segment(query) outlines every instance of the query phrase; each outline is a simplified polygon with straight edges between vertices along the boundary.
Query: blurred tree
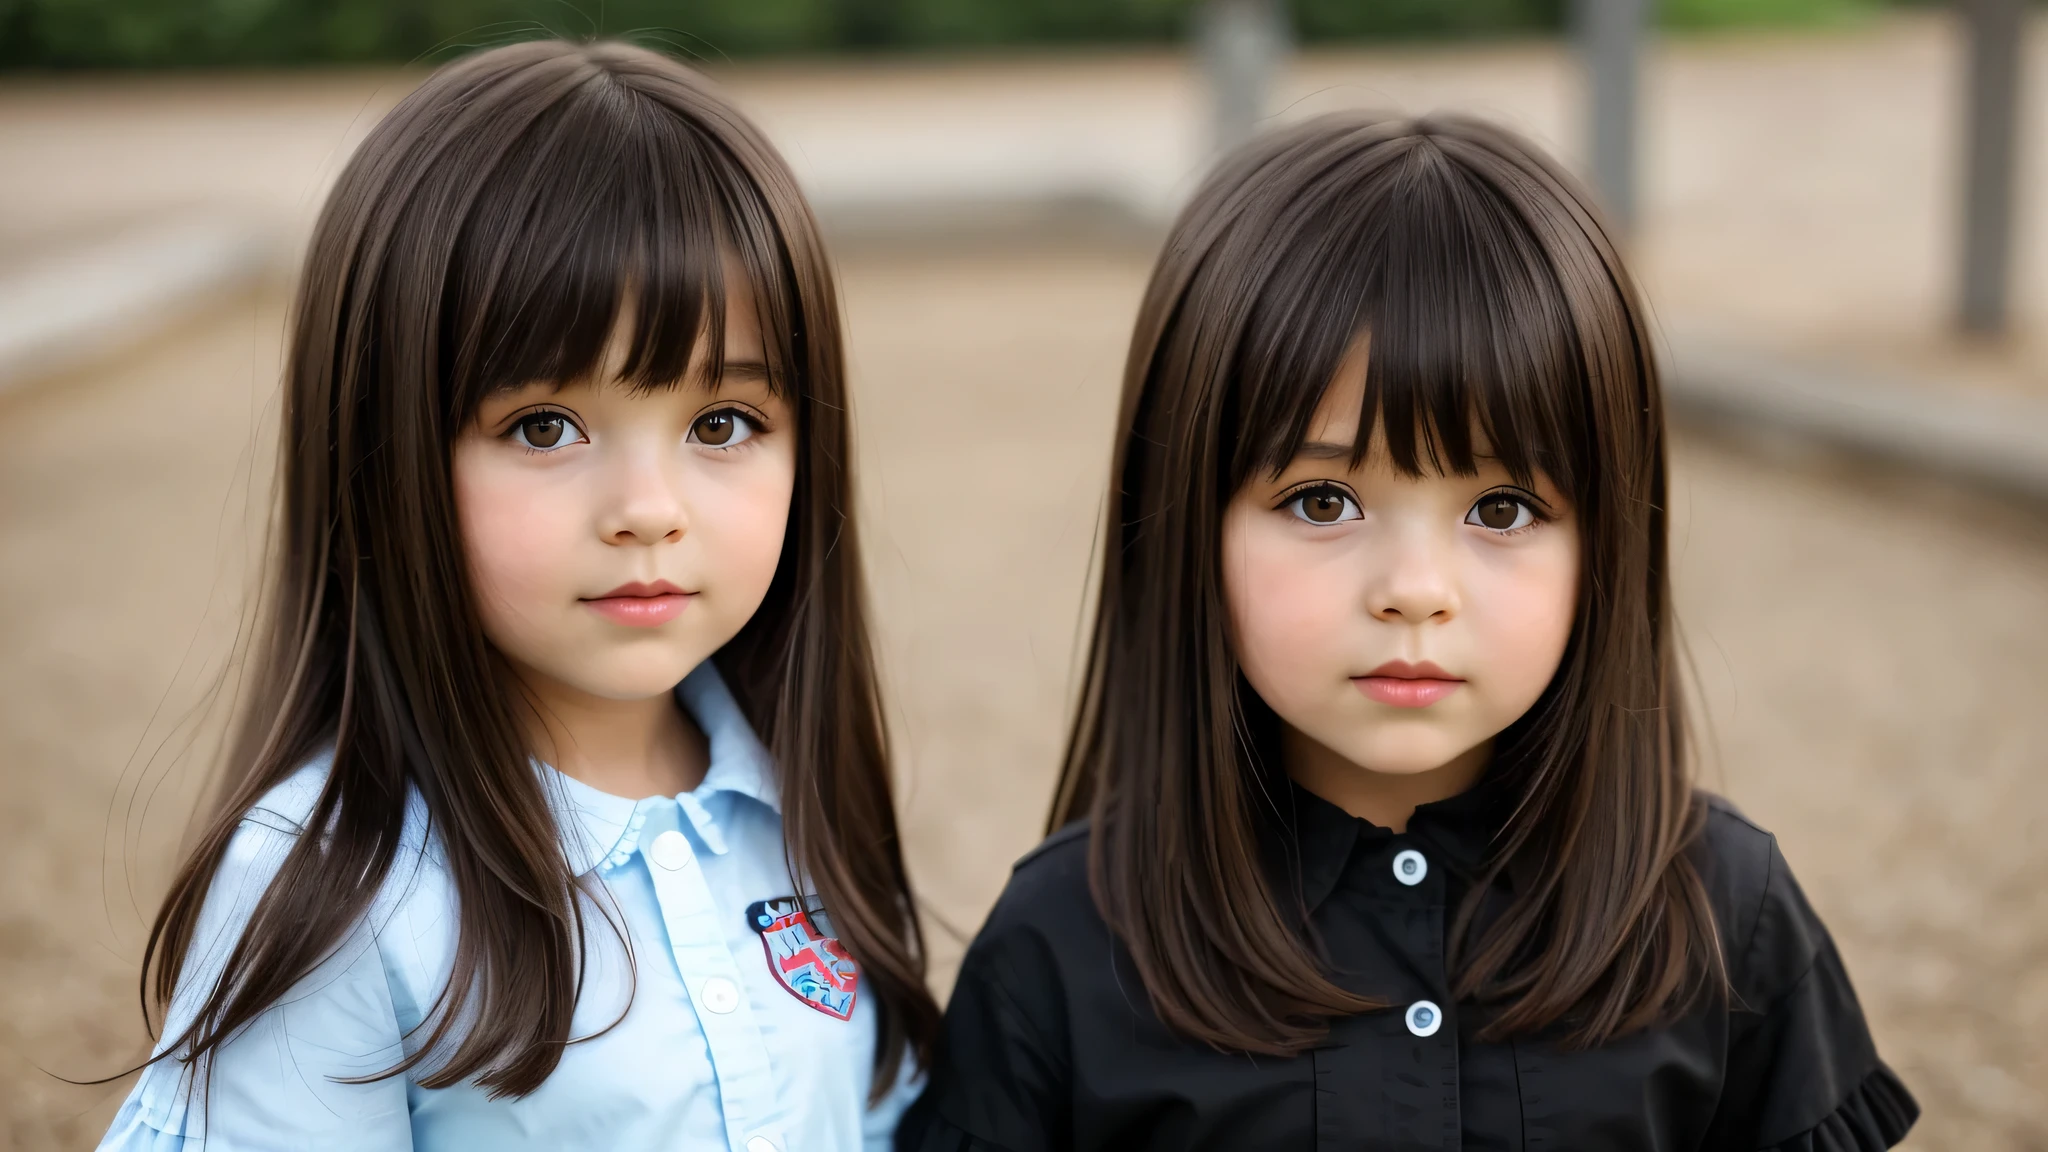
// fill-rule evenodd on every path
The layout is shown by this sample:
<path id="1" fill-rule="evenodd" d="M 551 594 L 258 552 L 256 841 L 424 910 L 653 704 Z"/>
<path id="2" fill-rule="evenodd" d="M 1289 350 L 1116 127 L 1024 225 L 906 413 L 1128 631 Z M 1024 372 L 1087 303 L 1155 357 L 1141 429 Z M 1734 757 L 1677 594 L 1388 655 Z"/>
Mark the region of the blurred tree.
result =
<path id="1" fill-rule="evenodd" d="M 1165 43 L 1185 38 L 1198 0 L 0 0 L 0 68 L 160 67 L 436 60 L 468 47 L 539 35 L 621 35 L 661 44 L 703 59 L 785 53 L 1083 43 Z M 1562 29 L 1566 0 L 1290 0 L 1292 25 L 1304 42 L 1522 35 Z M 1836 21 L 1897 0 L 1658 0 L 1665 23 L 1687 27 Z"/>
<path id="2" fill-rule="evenodd" d="M 1369 4 L 1350 0 L 1293 0 L 1292 8 L 1297 31 L 1305 40 L 1395 39 L 1491 36 L 1555 30 L 1564 26 L 1566 0 L 1460 0 L 1448 4 L 1442 0 L 1375 0 Z"/>
<path id="3" fill-rule="evenodd" d="M 1660 19 L 1666 27 L 1696 29 L 1772 24 L 1785 25 L 1823 25 L 1853 22 L 1873 14 L 1881 6 L 1873 0 L 1661 0 Z"/>

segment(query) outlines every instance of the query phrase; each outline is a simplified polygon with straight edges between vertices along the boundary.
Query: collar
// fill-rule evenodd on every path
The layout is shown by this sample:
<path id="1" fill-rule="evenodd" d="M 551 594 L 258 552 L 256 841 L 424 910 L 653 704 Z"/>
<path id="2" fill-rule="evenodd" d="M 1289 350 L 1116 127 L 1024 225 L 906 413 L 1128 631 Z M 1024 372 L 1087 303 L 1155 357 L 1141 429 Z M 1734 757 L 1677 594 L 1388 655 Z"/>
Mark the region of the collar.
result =
<path id="1" fill-rule="evenodd" d="M 1272 822 L 1274 848 L 1268 855 L 1281 876 L 1296 877 L 1306 910 L 1313 912 L 1335 889 L 1354 851 L 1362 845 L 1376 848 L 1397 838 L 1393 831 L 1352 815 L 1289 779 L 1276 798 L 1278 809 Z M 1487 855 L 1513 807 L 1514 787 L 1491 769 L 1481 781 L 1463 793 L 1418 807 L 1410 819 L 1406 836 L 1424 844 L 1433 860 L 1441 860 L 1468 882 L 1476 879 L 1487 862 Z"/>
<path id="2" fill-rule="evenodd" d="M 574 876 L 582 876 L 601 864 L 621 865 L 637 851 L 639 832 L 651 810 L 673 803 L 707 850 L 722 856 L 728 848 L 714 806 L 730 812 L 732 803 L 743 798 L 781 814 L 772 760 L 713 663 L 707 658 L 674 689 L 678 701 L 707 737 L 711 763 L 698 788 L 672 797 L 656 796 L 637 801 L 606 793 L 539 762 L 543 789 L 555 819 L 561 848 Z"/>

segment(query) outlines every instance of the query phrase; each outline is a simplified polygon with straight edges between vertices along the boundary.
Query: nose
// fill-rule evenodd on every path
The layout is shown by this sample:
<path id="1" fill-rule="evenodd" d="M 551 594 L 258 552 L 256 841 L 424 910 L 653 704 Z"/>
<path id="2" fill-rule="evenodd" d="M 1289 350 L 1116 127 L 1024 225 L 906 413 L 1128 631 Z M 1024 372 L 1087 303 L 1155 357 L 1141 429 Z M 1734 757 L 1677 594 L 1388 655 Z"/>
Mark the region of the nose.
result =
<path id="1" fill-rule="evenodd" d="M 599 534 L 606 543 L 616 545 L 649 545 L 680 540 L 689 529 L 688 516 L 677 479 L 656 453 L 633 453 L 618 463 L 609 497 L 599 516 Z"/>
<path id="2" fill-rule="evenodd" d="M 1457 586 L 1452 573 L 1450 541 L 1439 539 L 1438 534 L 1419 524 L 1405 531 L 1390 534 L 1380 549 L 1380 562 L 1367 590 L 1369 610 L 1375 618 L 1392 623 L 1445 622 L 1455 617 L 1460 607 Z"/>

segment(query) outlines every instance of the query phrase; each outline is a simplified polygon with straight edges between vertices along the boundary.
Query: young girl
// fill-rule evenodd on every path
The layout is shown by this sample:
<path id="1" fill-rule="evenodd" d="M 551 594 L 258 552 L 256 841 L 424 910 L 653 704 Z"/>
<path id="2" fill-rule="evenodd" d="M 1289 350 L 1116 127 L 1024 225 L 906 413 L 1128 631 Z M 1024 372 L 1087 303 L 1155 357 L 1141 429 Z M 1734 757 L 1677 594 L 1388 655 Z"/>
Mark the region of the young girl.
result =
<path id="1" fill-rule="evenodd" d="M 1190 1149 L 1860 1150 L 1895 1144 L 1917 1116 L 1912 1098 L 1877 1056 L 1839 957 L 1768 834 L 1689 784 L 1672 633 L 1662 415 L 1646 320 L 1613 246 L 1569 181 L 1515 138 L 1471 122 L 1323 119 L 1259 141 L 1212 176 L 1175 228 L 1143 304 L 1126 380 L 1105 564 L 1084 694 L 1051 821 L 1066 828 L 1022 862 L 962 966 L 927 1094 L 905 1122 L 898 1147 L 917 1150 Z"/>
<path id="2" fill-rule="evenodd" d="M 223 799 L 160 911 L 145 962 L 145 1000 L 166 1007 L 163 1041 L 102 1147 L 823 1150 L 886 1146 L 908 1083 L 936 1028 L 894 824 L 852 523 L 847 408 L 834 288 L 813 221 L 789 172 L 759 134 L 698 76 L 661 55 L 615 44 L 523 43 L 444 67 L 380 124 L 348 164 L 315 231 L 296 310 L 285 391 L 280 535 L 267 631 Z"/>

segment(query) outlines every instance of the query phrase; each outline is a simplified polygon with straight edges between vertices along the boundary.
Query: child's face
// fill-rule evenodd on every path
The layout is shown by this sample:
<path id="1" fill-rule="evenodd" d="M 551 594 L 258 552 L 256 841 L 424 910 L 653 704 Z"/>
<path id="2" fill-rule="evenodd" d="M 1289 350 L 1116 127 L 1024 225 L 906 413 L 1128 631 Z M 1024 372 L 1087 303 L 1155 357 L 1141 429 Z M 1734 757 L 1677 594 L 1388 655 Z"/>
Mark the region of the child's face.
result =
<path id="1" fill-rule="evenodd" d="M 542 381 L 489 398 L 454 447 L 452 480 L 485 635 L 542 698 L 567 692 L 614 700 L 646 699 L 666 692 L 737 633 L 763 601 L 780 557 L 793 489 L 797 432 L 790 407 L 768 387 L 761 335 L 747 292 L 735 290 L 726 314 L 724 375 L 716 390 L 707 384 L 702 341 L 687 380 L 675 387 L 636 393 L 614 379 L 621 354 L 617 339 L 596 379 L 556 388 Z"/>
<path id="2" fill-rule="evenodd" d="M 1224 517 L 1223 573 L 1235 652 L 1249 683 L 1292 731 L 1289 738 L 1371 772 L 1406 776 L 1484 760 L 1493 738 L 1534 704 L 1558 667 L 1573 624 L 1579 577 L 1579 528 L 1559 492 L 1540 476 L 1531 489 L 1516 485 L 1503 467 L 1482 458 L 1478 476 L 1401 476 L 1390 466 L 1380 433 L 1360 467 L 1349 467 L 1364 387 L 1364 341 L 1349 354 L 1315 414 L 1302 449 L 1277 478 L 1258 475 L 1233 497 Z"/>

